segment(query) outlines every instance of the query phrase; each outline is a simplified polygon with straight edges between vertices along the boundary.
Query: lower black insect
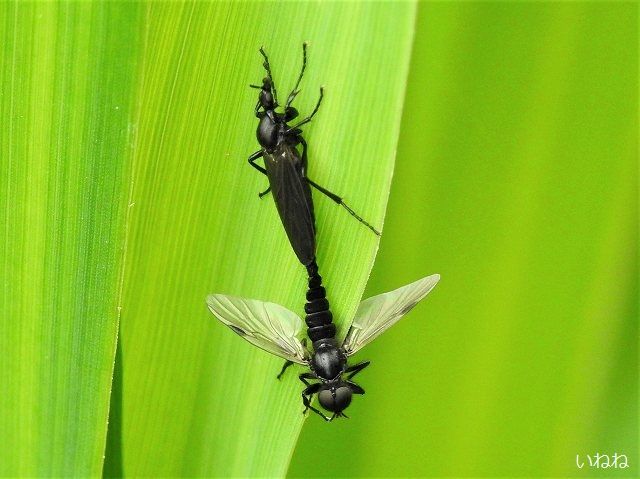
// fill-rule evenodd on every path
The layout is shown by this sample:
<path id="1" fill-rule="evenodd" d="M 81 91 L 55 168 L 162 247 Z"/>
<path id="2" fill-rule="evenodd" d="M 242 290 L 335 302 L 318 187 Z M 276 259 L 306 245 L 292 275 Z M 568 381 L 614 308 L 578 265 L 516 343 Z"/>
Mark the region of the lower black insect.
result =
<path id="1" fill-rule="evenodd" d="M 312 344 L 311 350 L 307 348 L 306 339 L 302 337 L 302 320 L 293 312 L 277 304 L 219 294 L 210 295 L 207 299 L 208 306 L 215 317 L 252 344 L 287 360 L 279 376 L 293 363 L 307 366 L 310 370 L 298 376 L 305 385 L 302 395 L 305 412 L 310 409 L 328 421 L 344 415 L 344 411 L 351 403 L 353 394 L 364 394 L 364 389 L 352 381 L 353 377 L 369 365 L 367 361 L 348 366 L 348 358 L 389 328 L 408 312 L 432 290 L 439 280 L 439 275 L 431 275 L 393 291 L 369 298 L 360 304 L 352 324 L 345 337 L 341 339 L 336 338 L 336 329 L 324 287 L 316 264 L 314 260 L 307 266 L 308 278 L 307 302 L 305 306 L 307 335 Z M 311 399 L 316 393 L 322 408 L 329 412 L 330 417 L 311 405 Z"/>
<path id="2" fill-rule="evenodd" d="M 311 121 L 319 109 L 323 98 L 322 88 L 316 105 L 310 115 L 299 121 L 293 126 L 288 124 L 298 117 L 299 113 L 291 104 L 300 91 L 299 86 L 307 66 L 306 42 L 303 46 L 303 65 L 294 88 L 288 96 L 283 111 L 276 111 L 279 107 L 277 93 L 268 58 L 263 48 L 259 49 L 264 59 L 264 66 L 267 75 L 263 80 L 261 85 L 250 85 L 260 91 L 254 114 L 260 120 L 255 134 L 261 147 L 247 159 L 253 167 L 268 177 L 270 187 L 260 194 L 261 198 L 271 190 L 280 217 L 290 242 L 299 260 L 307 267 L 315 259 L 315 227 L 314 212 L 311 194 L 311 186 L 347 210 L 350 214 L 376 234 L 380 236 L 380 232 L 352 210 L 339 196 L 311 180 L 307 175 L 307 144 L 303 136 L 301 127 Z M 263 158 L 265 166 L 263 167 L 256 163 L 259 158 Z"/>

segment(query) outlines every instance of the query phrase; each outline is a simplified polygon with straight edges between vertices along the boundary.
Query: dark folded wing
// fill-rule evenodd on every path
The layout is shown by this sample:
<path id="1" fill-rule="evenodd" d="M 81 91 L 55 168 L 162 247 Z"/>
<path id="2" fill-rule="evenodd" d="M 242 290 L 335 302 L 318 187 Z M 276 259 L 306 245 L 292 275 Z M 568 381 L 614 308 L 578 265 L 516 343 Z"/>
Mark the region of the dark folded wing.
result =
<path id="1" fill-rule="evenodd" d="M 300 158 L 296 149 L 283 143 L 272 153 L 264 153 L 264 159 L 274 200 L 279 214 L 287 235 L 297 257 L 302 264 L 307 265 L 315 258 L 315 229 L 313 207 L 310 188 L 300 173 Z"/>

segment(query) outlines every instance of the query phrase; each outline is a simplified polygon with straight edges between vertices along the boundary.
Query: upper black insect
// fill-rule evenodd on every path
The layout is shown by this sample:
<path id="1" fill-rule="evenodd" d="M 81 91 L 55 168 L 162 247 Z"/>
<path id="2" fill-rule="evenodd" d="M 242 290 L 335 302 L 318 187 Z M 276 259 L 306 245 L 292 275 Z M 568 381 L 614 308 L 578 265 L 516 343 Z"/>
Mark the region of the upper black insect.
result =
<path id="1" fill-rule="evenodd" d="M 290 242 L 298 258 L 303 265 L 308 266 L 315 258 L 315 222 L 310 187 L 313 187 L 343 207 L 353 216 L 376 234 L 381 235 L 377 230 L 345 204 L 342 198 L 311 180 L 307 175 L 307 144 L 302 135 L 302 126 L 310 122 L 319 109 L 323 98 L 323 88 L 320 88 L 320 96 L 315 107 L 310 115 L 299 121 L 293 126 L 288 125 L 300 115 L 291 104 L 300 91 L 299 86 L 307 66 L 306 42 L 303 46 L 303 64 L 294 88 L 288 96 L 283 112 L 278 112 L 279 103 L 269 61 L 264 49 L 259 48 L 264 60 L 263 65 L 267 74 L 260 85 L 249 85 L 260 90 L 259 96 L 255 109 L 255 115 L 260 120 L 255 134 L 262 148 L 248 158 L 249 164 L 268 177 L 270 187 L 260 194 L 261 198 L 271 190 L 280 216 Z M 255 161 L 262 157 L 266 167 L 259 166 Z M 302 149 L 301 155 L 297 147 Z"/>

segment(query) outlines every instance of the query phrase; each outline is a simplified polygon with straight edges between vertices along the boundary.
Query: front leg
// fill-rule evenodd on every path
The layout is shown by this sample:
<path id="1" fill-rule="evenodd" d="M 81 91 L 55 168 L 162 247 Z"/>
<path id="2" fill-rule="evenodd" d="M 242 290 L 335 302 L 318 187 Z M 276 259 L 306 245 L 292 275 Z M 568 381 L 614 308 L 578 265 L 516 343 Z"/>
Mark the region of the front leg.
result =
<path id="1" fill-rule="evenodd" d="M 312 385 L 311 383 L 306 380 L 310 379 L 313 380 L 318 378 L 315 374 L 307 372 L 308 373 L 303 373 L 299 375 L 299 378 L 307 387 Z"/>
<path id="2" fill-rule="evenodd" d="M 346 376 L 347 381 L 354 377 L 354 376 L 365 368 L 370 364 L 370 361 L 363 361 L 363 362 L 356 364 L 345 369 L 344 373 L 349 375 Z"/>
<path id="3" fill-rule="evenodd" d="M 288 129 L 285 133 L 289 133 L 294 130 L 297 129 L 303 125 L 310 122 L 314 116 L 317 112 L 321 104 L 323 98 L 324 92 L 324 90 L 322 86 L 320 89 L 320 96 L 316 105 L 314 109 L 310 115 L 304 119 L 294 126 Z"/>
<path id="4" fill-rule="evenodd" d="M 249 164 L 263 174 L 268 176 L 267 170 L 263 167 L 257 164 L 256 162 L 259 158 L 263 157 L 264 150 L 259 150 L 251 155 L 248 159 Z M 261 198 L 265 195 L 269 193 L 271 189 L 270 185 L 265 191 L 259 193 L 259 198 Z"/>
<path id="5" fill-rule="evenodd" d="M 311 405 L 311 397 L 319 391 L 321 383 L 310 384 L 310 385 L 302 391 L 302 398 L 305 408 L 302 414 L 306 414 L 307 410 L 311 410 L 315 413 L 322 417 L 326 421 L 331 421 L 332 418 L 327 417 L 320 411 L 316 408 Z"/>
<path id="6" fill-rule="evenodd" d="M 265 175 L 267 175 L 267 170 L 263 167 L 255 163 L 257 159 L 263 157 L 264 151 L 265 150 L 261 150 L 254 152 L 248 159 L 249 164 L 256 169 Z"/>
<path id="7" fill-rule="evenodd" d="M 353 394 L 357 394 L 361 395 L 365 394 L 365 392 L 363 388 L 356 384 L 352 382 L 347 380 L 346 382 L 350 389 Z"/>

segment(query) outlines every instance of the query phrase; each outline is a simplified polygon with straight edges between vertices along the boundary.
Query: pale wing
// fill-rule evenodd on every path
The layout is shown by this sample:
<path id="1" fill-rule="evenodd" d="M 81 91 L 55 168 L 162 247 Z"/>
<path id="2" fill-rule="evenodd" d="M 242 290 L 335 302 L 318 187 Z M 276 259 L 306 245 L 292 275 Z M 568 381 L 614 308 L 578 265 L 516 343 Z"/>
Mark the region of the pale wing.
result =
<path id="1" fill-rule="evenodd" d="M 393 325 L 407 313 L 432 290 L 440 279 L 439 274 L 434 274 L 392 291 L 369 298 L 360 303 L 354 320 L 343 343 L 343 348 L 347 355 L 352 355 Z"/>
<path id="2" fill-rule="evenodd" d="M 283 358 L 301 364 L 306 364 L 306 350 L 298 337 L 303 325 L 302 321 L 296 314 L 277 304 L 219 294 L 212 294 L 207 297 L 207 303 L 208 307 L 215 317 L 249 342 L 266 351 Z"/>

